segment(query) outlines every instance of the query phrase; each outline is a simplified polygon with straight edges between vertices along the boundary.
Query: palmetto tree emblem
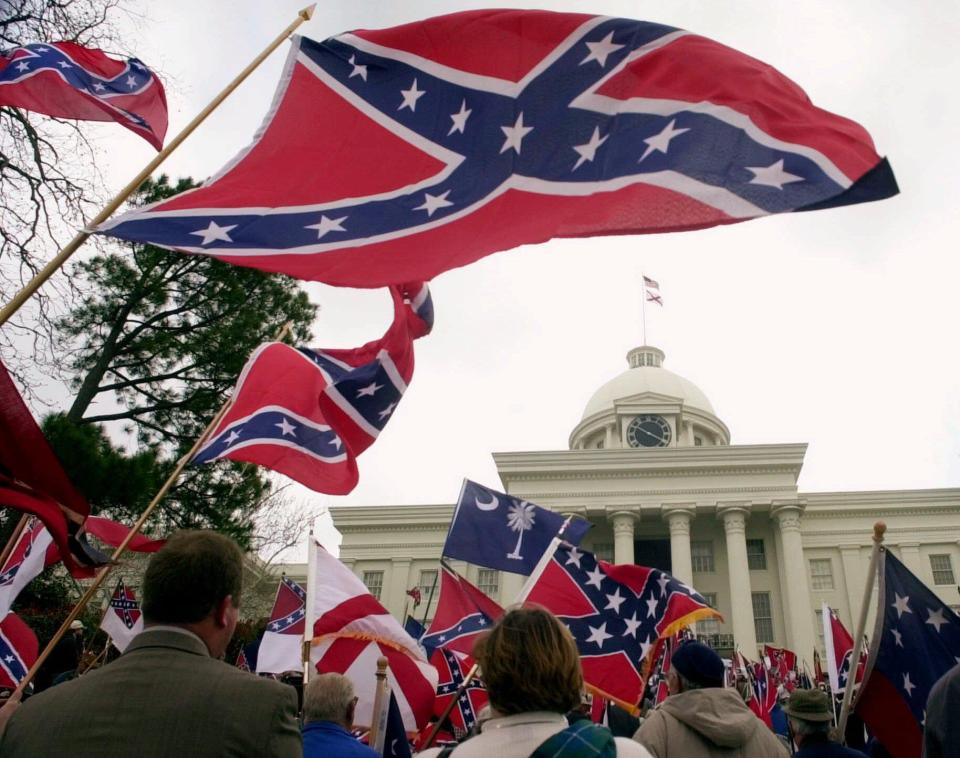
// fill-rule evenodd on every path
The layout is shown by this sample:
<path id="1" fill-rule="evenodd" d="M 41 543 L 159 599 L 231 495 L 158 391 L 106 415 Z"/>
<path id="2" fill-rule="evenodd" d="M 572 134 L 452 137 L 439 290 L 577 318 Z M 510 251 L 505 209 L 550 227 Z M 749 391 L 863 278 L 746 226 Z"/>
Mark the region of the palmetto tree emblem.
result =
<path id="1" fill-rule="evenodd" d="M 507 518 L 509 528 L 518 533 L 518 541 L 513 552 L 507 554 L 507 558 L 522 560 L 523 558 L 520 552 L 522 541 L 523 533 L 531 529 L 534 523 L 536 508 L 535 506 L 524 501 L 510 505 L 510 509 Z"/>

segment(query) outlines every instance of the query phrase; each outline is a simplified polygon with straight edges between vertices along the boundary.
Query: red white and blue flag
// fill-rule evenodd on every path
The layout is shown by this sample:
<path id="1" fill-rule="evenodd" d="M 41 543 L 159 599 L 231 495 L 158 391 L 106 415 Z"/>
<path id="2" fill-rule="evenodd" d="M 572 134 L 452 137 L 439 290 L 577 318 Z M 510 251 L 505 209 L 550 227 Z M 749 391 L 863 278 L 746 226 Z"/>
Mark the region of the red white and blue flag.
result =
<path id="1" fill-rule="evenodd" d="M 846 689 L 852 657 L 854 644 L 853 638 L 840 620 L 835 611 L 824 602 L 822 612 L 825 651 L 827 658 L 828 677 L 831 689 L 835 695 L 842 693 Z M 862 681 L 867 653 L 864 647 L 856 674 L 856 685 Z"/>
<path id="2" fill-rule="evenodd" d="M 6 561 L 0 569 L 0 618 L 6 616 L 20 592 L 48 566 L 59 561 L 60 556 L 49 532 L 37 518 L 31 518 L 24 528 Z"/>
<path id="3" fill-rule="evenodd" d="M 889 551 L 882 548 L 879 565 L 879 607 L 866 674 L 853 708 L 881 743 L 895 758 L 921 756 L 923 730 L 929 694 L 934 684 L 960 661 L 960 616 L 932 592 Z"/>
<path id="4" fill-rule="evenodd" d="M 236 385 L 231 408 L 193 460 L 198 464 L 222 458 L 253 463 L 273 469 L 316 491 L 341 495 L 350 492 L 358 482 L 357 456 L 370 446 L 386 426 L 411 380 L 414 368 L 413 341 L 429 332 L 433 323 L 433 302 L 426 284 L 390 287 L 394 305 L 394 321 L 383 337 L 355 350 L 296 348 L 277 342 L 261 344 L 248 361 Z"/>
<path id="5" fill-rule="evenodd" d="M 115 121 L 141 136 L 159 151 L 162 147 L 167 127 L 168 114 L 164 90 L 159 78 L 137 59 L 116 60 L 96 49 L 85 48 L 71 41 L 39 44 L 31 44 L 0 52 L 0 105 L 16 107 L 60 118 L 100 121 Z"/>
<path id="6" fill-rule="evenodd" d="M 752 684 L 752 698 L 748 704 L 750 708 L 769 728 L 773 728 L 771 712 L 777 701 L 777 685 L 769 669 L 762 662 L 750 663 Z"/>
<path id="7" fill-rule="evenodd" d="M 425 636 L 419 641 L 427 649 L 442 648 L 455 651 L 465 655 L 472 655 L 474 645 L 478 637 L 487 631 L 503 613 L 503 609 L 480 590 L 446 565 L 442 563 L 439 601 L 432 621 Z"/>
<path id="8" fill-rule="evenodd" d="M 302 645 L 305 628 L 305 614 L 306 592 L 300 585 L 287 577 L 283 577 L 278 587 L 273 608 L 259 646 L 256 668 L 256 673 L 279 673 L 302 670 Z"/>
<path id="9" fill-rule="evenodd" d="M 39 644 L 34 632 L 30 628 L 20 617 L 13 613 L 7 613 L 0 623 L 0 687 L 14 688 L 23 680 L 30 668 L 37 660 Z"/>
<path id="10" fill-rule="evenodd" d="M 473 677 L 462 692 L 458 692 L 465 680 L 467 674 L 475 664 L 475 660 L 470 656 L 447 649 L 436 649 L 431 656 L 430 661 L 438 671 L 439 679 L 433 713 L 438 717 L 442 716 L 453 698 L 457 700 L 449 715 L 452 726 L 459 737 L 466 735 L 475 726 L 480 712 L 489 702 L 487 690 L 479 677 Z"/>
<path id="11" fill-rule="evenodd" d="M 781 213 L 882 199 L 898 192 L 890 166 L 878 156 L 868 133 L 858 124 L 815 107 L 800 87 L 766 64 L 706 38 L 671 27 L 635 20 L 541 11 L 481 10 L 452 14 L 392 28 L 345 33 L 322 42 L 296 36 L 274 104 L 251 144 L 205 185 L 106 222 L 98 230 L 112 236 L 337 285 L 371 287 L 429 278 L 495 252 L 555 238 L 691 230 Z"/>
<path id="12" fill-rule="evenodd" d="M 764 644 L 764 663 L 772 672 L 775 682 L 791 692 L 795 689 L 797 678 L 797 654 L 789 649 L 775 647 Z"/>
<path id="13" fill-rule="evenodd" d="M 100 625 L 101 629 L 109 635 L 111 642 L 122 654 L 134 637 L 143 631 L 144 623 L 139 603 L 136 599 L 134 591 L 125 585 L 122 577 L 118 582 Z"/>
<path id="14" fill-rule="evenodd" d="M 696 590 L 660 570 L 636 565 L 613 565 L 597 560 L 591 553 L 569 546 L 560 546 L 533 585 L 526 600 L 543 606 L 558 616 L 570 629 L 579 650 L 585 682 L 601 695 L 634 711 L 644 691 L 647 656 L 658 639 L 669 636 L 700 619 L 721 617 Z"/>

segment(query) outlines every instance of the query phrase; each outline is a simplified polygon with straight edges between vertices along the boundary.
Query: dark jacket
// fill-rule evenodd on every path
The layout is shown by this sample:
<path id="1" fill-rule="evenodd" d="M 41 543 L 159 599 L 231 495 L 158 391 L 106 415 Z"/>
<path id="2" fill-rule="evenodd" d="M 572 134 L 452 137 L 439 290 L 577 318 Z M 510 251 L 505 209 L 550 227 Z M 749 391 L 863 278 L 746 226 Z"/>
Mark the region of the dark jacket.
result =
<path id="1" fill-rule="evenodd" d="M 327 721 L 314 721 L 304 725 L 302 730 L 304 758 L 379 758 L 379 754 L 371 748 L 361 743 L 341 725 Z"/>
<path id="2" fill-rule="evenodd" d="M 830 740 L 825 736 L 810 737 L 805 741 L 803 747 L 794 754 L 794 758 L 865 758 L 863 753 L 844 746 Z"/>
<path id="3" fill-rule="evenodd" d="M 960 758 L 960 689 L 960 664 L 951 669 L 935 683 L 928 697 L 924 733 L 924 758 Z"/>

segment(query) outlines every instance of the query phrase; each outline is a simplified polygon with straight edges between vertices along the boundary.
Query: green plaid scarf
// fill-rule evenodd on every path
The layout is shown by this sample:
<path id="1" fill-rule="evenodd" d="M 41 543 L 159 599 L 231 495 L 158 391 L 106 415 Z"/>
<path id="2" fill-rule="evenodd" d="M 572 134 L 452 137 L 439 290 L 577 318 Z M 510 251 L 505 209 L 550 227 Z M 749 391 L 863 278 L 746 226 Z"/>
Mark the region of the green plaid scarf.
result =
<path id="1" fill-rule="evenodd" d="M 609 729 L 586 720 L 579 720 L 551 737 L 543 743 L 532 753 L 531 758 L 615 758 L 616 754 L 615 740 Z"/>

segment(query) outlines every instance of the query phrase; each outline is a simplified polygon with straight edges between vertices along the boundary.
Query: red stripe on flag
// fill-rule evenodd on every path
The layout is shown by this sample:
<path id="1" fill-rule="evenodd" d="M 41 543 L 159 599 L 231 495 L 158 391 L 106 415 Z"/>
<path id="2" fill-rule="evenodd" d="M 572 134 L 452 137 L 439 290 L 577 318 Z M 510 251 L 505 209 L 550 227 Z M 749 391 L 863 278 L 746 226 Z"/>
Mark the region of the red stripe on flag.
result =
<path id="1" fill-rule="evenodd" d="M 863 720 L 871 731 L 895 758 L 919 758 L 922 751 L 922 730 L 900 692 L 882 673 L 875 670 L 870 675 L 867 684 L 863 686 L 855 705 L 854 710 Z"/>
<path id="2" fill-rule="evenodd" d="M 339 604 L 319 617 L 314 624 L 314 636 L 339 632 L 348 624 L 372 616 L 388 615 L 386 610 L 370 593 L 356 596 Z"/>

